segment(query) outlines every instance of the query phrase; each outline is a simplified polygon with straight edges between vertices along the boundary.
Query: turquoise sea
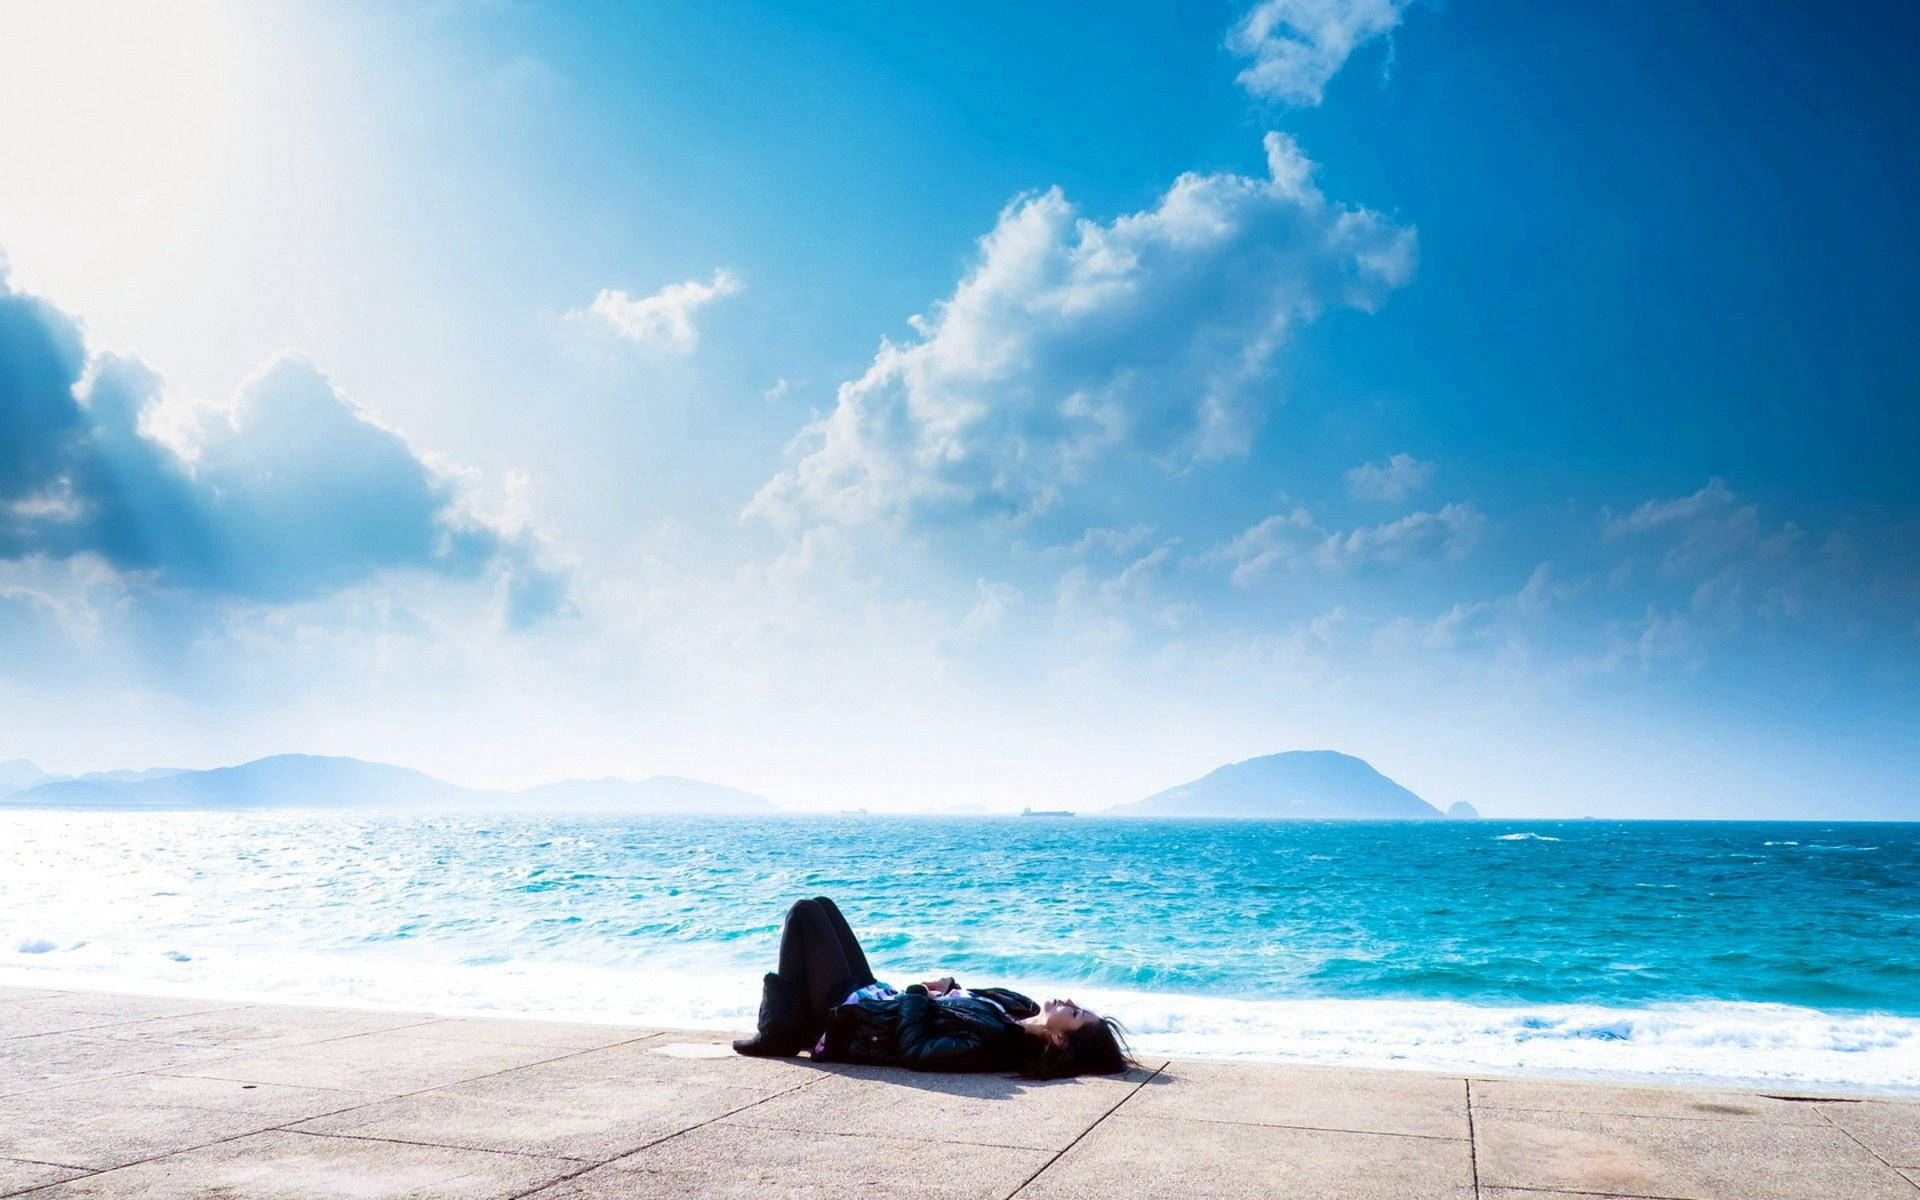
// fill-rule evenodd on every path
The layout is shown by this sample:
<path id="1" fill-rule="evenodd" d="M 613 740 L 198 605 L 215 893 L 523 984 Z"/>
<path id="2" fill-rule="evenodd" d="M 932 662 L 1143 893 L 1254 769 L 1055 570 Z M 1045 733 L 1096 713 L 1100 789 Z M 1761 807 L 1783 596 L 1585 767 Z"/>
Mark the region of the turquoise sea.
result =
<path id="1" fill-rule="evenodd" d="M 882 976 L 902 983 L 937 972 L 1064 996 L 1118 1015 L 1153 1052 L 1483 1069 L 1920 1089 L 1920 824 L 1558 822 L 1335 823 L 904 817 L 636 818 L 314 812 L 4 812 L 0 822 L 0 981 L 746 1028 L 789 900 L 824 893 L 840 900 Z"/>

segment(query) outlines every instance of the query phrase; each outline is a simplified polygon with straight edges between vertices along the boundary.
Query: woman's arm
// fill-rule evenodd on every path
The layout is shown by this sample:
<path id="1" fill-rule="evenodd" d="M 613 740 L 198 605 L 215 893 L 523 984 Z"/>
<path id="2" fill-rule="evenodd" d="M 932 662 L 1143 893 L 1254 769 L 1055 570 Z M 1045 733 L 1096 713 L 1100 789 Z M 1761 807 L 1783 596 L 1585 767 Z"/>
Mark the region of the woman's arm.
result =
<path id="1" fill-rule="evenodd" d="M 915 984 L 908 987 L 899 1000 L 896 1045 L 903 1065 L 918 1071 L 966 1070 L 972 1066 L 982 1043 L 978 1035 L 969 1030 L 939 1031 L 935 1020 L 935 1006 L 925 985 Z"/>

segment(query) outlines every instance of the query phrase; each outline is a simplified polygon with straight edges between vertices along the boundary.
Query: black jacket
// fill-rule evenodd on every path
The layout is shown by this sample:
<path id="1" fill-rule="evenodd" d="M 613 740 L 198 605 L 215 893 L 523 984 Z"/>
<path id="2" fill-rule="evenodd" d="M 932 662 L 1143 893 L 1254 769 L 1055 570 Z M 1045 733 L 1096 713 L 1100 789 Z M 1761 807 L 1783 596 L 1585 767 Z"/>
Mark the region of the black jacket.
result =
<path id="1" fill-rule="evenodd" d="M 840 1005 L 830 1012 L 820 1059 L 901 1066 L 924 1071 L 976 1071 L 1015 1070 L 1022 1065 L 1027 1035 L 1018 1021 L 1036 1014 L 1040 1008 L 1028 997 L 1006 989 L 979 989 L 966 996 L 931 996 L 922 984 L 913 984 L 897 997 Z"/>

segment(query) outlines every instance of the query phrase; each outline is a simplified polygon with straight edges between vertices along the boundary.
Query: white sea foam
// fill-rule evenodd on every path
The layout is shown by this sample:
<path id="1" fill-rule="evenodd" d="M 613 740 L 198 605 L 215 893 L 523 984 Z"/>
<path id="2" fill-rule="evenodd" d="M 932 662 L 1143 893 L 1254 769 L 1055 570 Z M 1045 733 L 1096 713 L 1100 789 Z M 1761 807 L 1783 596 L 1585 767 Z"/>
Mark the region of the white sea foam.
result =
<path id="1" fill-rule="evenodd" d="M 1558 842 L 1562 839 L 1558 837 L 1530 832 L 1517 832 L 1497 836 L 1494 840 L 1503 841 L 1525 841 Z"/>
<path id="2" fill-rule="evenodd" d="M 1589 1005 L 1477 1005 L 1450 1001 L 1289 998 L 1254 1000 L 1053 985 L 1045 980 L 995 980 L 1042 997 L 1066 995 L 1125 1021 L 1141 1054 L 1481 1072 L 1566 1074 L 1600 1078 L 1685 1080 L 1781 1087 L 1832 1087 L 1920 1095 L 1920 1019 L 1878 1014 L 1838 1014 L 1784 1005 L 1708 1002 L 1626 1008 Z M 728 966 L 709 970 L 623 969 L 529 962 L 476 964 L 415 959 L 386 948 L 356 954 L 203 956 L 184 962 L 151 952 L 136 962 L 88 944 L 68 951 L 22 956 L 0 970 L 0 984 L 214 996 L 225 998 L 735 1030 L 750 1029 L 758 996 L 758 973 Z"/>

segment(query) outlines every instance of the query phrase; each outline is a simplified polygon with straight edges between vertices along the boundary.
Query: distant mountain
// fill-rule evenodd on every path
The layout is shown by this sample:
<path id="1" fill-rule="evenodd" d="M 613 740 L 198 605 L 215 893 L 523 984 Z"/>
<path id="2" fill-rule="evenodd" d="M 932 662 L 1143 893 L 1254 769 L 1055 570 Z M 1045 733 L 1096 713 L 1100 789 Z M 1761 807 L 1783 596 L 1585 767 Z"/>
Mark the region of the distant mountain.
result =
<path id="1" fill-rule="evenodd" d="M 1297 819 L 1439 819 L 1442 814 L 1433 806 L 1356 757 L 1330 751 L 1292 751 L 1256 758 L 1222 767 L 1197 780 L 1160 792 L 1143 800 L 1106 809 L 1107 814 L 1126 816 L 1171 816 Z"/>
<path id="2" fill-rule="evenodd" d="M 455 805 L 477 794 L 410 769 L 346 758 L 282 754 L 230 767 L 118 779 L 100 777 L 54 781 L 8 796 L 6 803 L 99 807 L 184 808 L 333 807 Z"/>
<path id="3" fill-rule="evenodd" d="M 777 812 L 765 798 L 724 786 L 675 777 L 659 777 L 637 782 L 615 779 L 570 781 L 514 792 L 467 789 L 411 769 L 341 757 L 279 755 L 218 769 L 102 773 L 81 778 L 50 779 L 0 797 L 0 805 L 25 807 L 178 809 L 309 808 L 416 808 L 582 810 L 629 812 Z"/>
<path id="4" fill-rule="evenodd" d="M 0 761 L 0 796 L 12 791 L 33 787 L 54 778 L 35 764 L 25 759 Z"/>
<path id="5" fill-rule="evenodd" d="M 1475 807 L 1466 801 L 1459 801 L 1450 806 L 1445 815 L 1449 819 L 1464 819 L 1469 820 L 1478 819 L 1480 815 Z"/>
<path id="6" fill-rule="evenodd" d="M 139 782 L 184 773 L 186 769 L 166 767 L 131 770 L 116 770 L 85 773 L 74 778 L 86 781 L 119 782 Z"/>
<path id="7" fill-rule="evenodd" d="M 11 794 L 53 783 L 109 783 L 134 782 L 178 773 L 178 768 L 152 768 L 140 770 L 119 770 L 87 773 L 77 776 L 61 776 L 46 772 L 30 761 L 22 759 L 0 762 L 0 801 Z M 86 793 L 89 789 L 74 789 L 75 794 Z"/>

